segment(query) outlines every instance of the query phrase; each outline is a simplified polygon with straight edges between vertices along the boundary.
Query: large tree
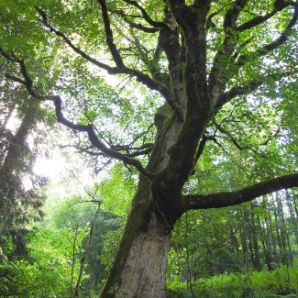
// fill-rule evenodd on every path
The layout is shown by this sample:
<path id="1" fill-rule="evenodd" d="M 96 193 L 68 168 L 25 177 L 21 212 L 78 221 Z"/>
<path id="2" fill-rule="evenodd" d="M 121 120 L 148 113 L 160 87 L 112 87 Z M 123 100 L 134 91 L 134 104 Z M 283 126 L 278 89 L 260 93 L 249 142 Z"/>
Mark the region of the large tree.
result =
<path id="1" fill-rule="evenodd" d="M 226 130 L 215 118 L 226 106 L 233 107 L 239 98 L 244 99 L 258 90 L 279 89 L 281 85 L 292 84 L 297 72 L 297 65 L 295 61 L 296 23 L 298 12 L 298 1 L 272 0 L 268 1 L 232 0 L 213 1 L 207 0 L 174 0 L 136 1 L 132 0 L 64 1 L 1 1 L 1 27 L 0 52 L 4 61 L 12 66 L 5 78 L 22 85 L 35 100 L 54 103 L 57 121 L 86 137 L 82 151 L 120 161 L 139 172 L 139 181 L 117 255 L 102 293 L 102 297 L 166 297 L 165 278 L 167 263 L 167 255 L 172 228 L 181 215 L 192 209 L 218 208 L 242 203 L 278 190 L 298 186 L 298 173 L 283 171 L 283 175 L 259 182 L 256 175 L 255 184 L 239 190 L 206 194 L 191 194 L 185 187 L 194 172 L 208 141 L 217 141 L 210 132 L 215 130 L 227 135 L 240 150 L 244 148 L 238 141 L 235 132 Z M 133 86 L 139 84 L 148 88 L 142 92 L 158 100 L 161 96 L 165 103 L 155 111 L 154 122 L 157 130 L 153 143 L 139 142 L 148 133 L 152 133 L 152 124 L 142 133 L 135 134 L 128 144 L 118 144 L 119 137 L 113 138 L 113 131 L 105 132 L 110 126 L 96 127 L 95 114 L 99 115 L 103 106 L 88 98 L 82 99 L 77 95 L 82 89 L 76 85 L 75 77 L 81 75 L 92 90 L 89 95 L 106 90 L 102 81 L 94 79 L 101 73 L 96 70 L 101 69 L 111 75 L 129 77 Z M 64 108 L 72 107 L 69 100 L 70 94 L 79 99 L 79 105 L 73 111 L 81 110 L 81 116 L 76 118 Z M 113 101 L 112 115 L 117 112 L 116 103 L 121 107 L 121 98 Z M 257 103 L 259 97 L 249 98 Z M 148 107 L 142 114 L 151 112 Z M 250 148 L 257 154 L 256 148 Z M 139 158 L 145 154 L 148 158 Z"/>

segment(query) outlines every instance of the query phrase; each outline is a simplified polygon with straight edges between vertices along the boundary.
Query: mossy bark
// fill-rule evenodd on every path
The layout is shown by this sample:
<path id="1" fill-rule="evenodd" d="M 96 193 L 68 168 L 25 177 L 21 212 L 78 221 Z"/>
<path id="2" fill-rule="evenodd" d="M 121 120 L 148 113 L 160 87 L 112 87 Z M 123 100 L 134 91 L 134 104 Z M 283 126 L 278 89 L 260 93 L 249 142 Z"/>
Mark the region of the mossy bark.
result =
<path id="1" fill-rule="evenodd" d="M 145 228 L 140 218 L 135 219 L 132 212 L 129 218 L 127 226 L 123 236 L 119 251 L 105 287 L 100 297 L 109 298 L 107 297 L 120 298 L 128 297 L 143 298 L 166 297 L 165 279 L 167 264 L 167 254 L 169 246 L 170 235 L 169 231 L 165 229 L 163 223 L 162 224 L 153 211 L 145 216 L 150 216 Z"/>
<path id="2" fill-rule="evenodd" d="M 164 215 L 163 211 L 158 207 L 158 198 L 154 197 L 152 190 L 152 181 L 145 176 L 141 175 L 137 190 L 133 200 L 118 252 L 104 288 L 101 294 L 101 298 L 118 298 L 122 297 L 141 298 L 161 298 L 166 297 L 166 291 L 165 282 L 167 262 L 167 254 L 169 247 L 170 236 L 172 223 L 175 221 L 174 214 L 172 219 Z M 176 141 L 181 129 L 181 125 L 170 112 L 164 118 L 158 128 L 158 134 L 156 144 L 146 169 L 152 173 L 157 173 L 167 166 L 169 158 L 168 150 Z"/>

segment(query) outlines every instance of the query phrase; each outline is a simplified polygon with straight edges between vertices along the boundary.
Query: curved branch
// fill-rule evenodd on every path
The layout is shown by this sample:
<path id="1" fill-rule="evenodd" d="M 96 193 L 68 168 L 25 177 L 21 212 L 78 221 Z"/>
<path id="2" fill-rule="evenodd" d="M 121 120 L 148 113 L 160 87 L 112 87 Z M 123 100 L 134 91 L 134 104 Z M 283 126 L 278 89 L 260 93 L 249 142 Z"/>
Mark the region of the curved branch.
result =
<path id="1" fill-rule="evenodd" d="M 272 42 L 266 45 L 247 55 L 243 55 L 238 58 L 236 64 L 239 68 L 245 65 L 245 63 L 249 61 L 252 55 L 253 58 L 260 57 L 264 56 L 276 49 L 287 41 L 288 37 L 289 36 L 291 31 L 296 23 L 298 16 L 298 3 L 297 1 L 294 8 L 294 12 L 290 21 L 287 26 L 281 34 Z"/>
<path id="2" fill-rule="evenodd" d="M 213 98 L 214 97 L 213 101 L 216 102 L 218 94 L 224 89 L 224 85 L 227 80 L 223 79 L 222 72 L 223 67 L 221 62 L 224 58 L 228 58 L 229 61 L 236 46 L 235 37 L 238 37 L 237 32 L 235 31 L 237 19 L 238 19 L 239 15 L 244 8 L 248 0 L 235 0 L 224 16 L 224 25 L 223 23 L 224 31 L 224 38 L 222 48 L 217 51 L 213 60 L 213 64 L 208 79 L 209 91 Z"/>
<path id="3" fill-rule="evenodd" d="M 129 68 L 123 65 L 120 68 L 119 66 L 113 67 L 99 61 L 90 56 L 72 43 L 65 34 L 58 30 L 48 23 L 47 17 L 45 12 L 41 8 L 35 7 L 38 12 L 41 16 L 43 24 L 48 28 L 50 32 L 52 32 L 58 36 L 62 38 L 62 39 L 72 50 L 83 58 L 87 61 L 100 68 L 106 70 L 110 74 L 127 74 L 132 76 L 136 78 L 136 80 L 145 85 L 149 88 L 158 92 L 165 98 L 168 103 L 172 108 L 179 118 L 181 118 L 179 110 L 176 103 L 174 102 L 173 97 L 171 93 L 167 87 L 154 80 L 150 77 L 142 72 L 141 71 Z"/>
<path id="4" fill-rule="evenodd" d="M 250 29 L 265 22 L 272 17 L 277 13 L 282 10 L 292 5 L 296 5 L 291 1 L 281 1 L 281 4 L 279 5 L 275 5 L 274 9 L 270 12 L 266 14 L 263 16 L 258 16 L 245 23 L 242 24 L 237 27 L 236 28 L 237 31 L 242 32 L 246 30 Z M 279 1 L 274 1 L 277 2 Z"/>
<path id="5" fill-rule="evenodd" d="M 131 28 L 134 28 L 142 31 L 148 33 L 155 33 L 159 31 L 159 29 L 155 27 L 147 27 L 139 23 L 136 23 L 128 19 L 125 14 L 121 11 L 112 11 L 122 17 L 122 20 L 128 24 Z"/>
<path id="6" fill-rule="evenodd" d="M 183 212 L 193 209 L 200 209 L 219 208 L 229 206 L 237 205 L 246 202 L 250 201 L 258 197 L 283 189 L 298 187 L 298 173 L 283 176 L 269 180 L 265 182 L 261 182 L 234 192 L 227 192 L 217 193 L 206 195 L 189 195 L 183 197 Z"/>
<path id="7" fill-rule="evenodd" d="M 128 165 L 134 166 L 139 172 L 148 177 L 151 178 L 153 177 L 147 172 L 139 161 L 127 155 L 121 153 L 113 149 L 108 147 L 101 141 L 100 141 L 95 132 L 93 125 L 89 124 L 88 125 L 76 124 L 72 122 L 65 118 L 62 112 L 62 101 L 60 96 L 55 96 L 41 95 L 35 92 L 33 88 L 33 83 L 30 77 L 24 61 L 16 57 L 13 53 L 9 55 L 4 50 L 0 48 L 0 54 L 4 56 L 5 58 L 10 57 L 9 60 L 18 64 L 19 64 L 20 70 L 24 80 L 18 78 L 13 76 L 6 75 L 6 77 L 24 85 L 30 95 L 35 98 L 39 100 L 50 100 L 54 102 L 55 107 L 55 111 L 58 122 L 74 130 L 81 132 L 86 132 L 89 140 L 92 145 L 98 149 L 107 156 L 121 161 Z"/>
<path id="8" fill-rule="evenodd" d="M 224 84 L 228 80 L 222 78 L 221 71 L 221 60 L 225 57 L 231 57 L 234 61 L 235 71 L 239 71 L 242 67 L 252 59 L 258 58 L 266 55 L 286 42 L 291 31 L 296 23 L 298 15 L 298 2 L 294 3 L 292 1 L 284 2 L 280 5 L 275 0 L 275 5 L 274 10 L 264 16 L 259 16 L 237 27 L 236 26 L 237 17 L 247 1 L 237 0 L 231 8 L 226 14 L 224 22 L 225 36 L 223 44 L 223 49 L 218 51 L 215 56 L 212 68 L 209 77 L 209 86 L 211 94 L 218 94 L 218 89 L 223 91 Z M 287 26 L 281 34 L 272 42 L 248 54 L 239 55 L 239 51 L 251 40 L 249 38 L 244 44 L 243 43 L 233 56 L 232 53 L 235 49 L 235 44 L 233 44 L 233 35 L 255 26 L 267 20 L 281 10 L 291 5 L 294 6 L 294 12 Z M 247 93 L 254 87 L 253 83 L 240 91 L 239 87 L 237 91 Z"/>
<path id="9" fill-rule="evenodd" d="M 163 22 L 158 22 L 151 19 L 151 18 L 146 11 L 137 1 L 131 0 L 121 0 L 137 8 L 141 13 L 145 21 L 146 19 L 147 23 L 156 28 L 160 28 L 165 27 L 163 28 L 168 28 L 168 26 Z"/>
<path id="10" fill-rule="evenodd" d="M 245 150 L 249 150 L 254 153 L 257 154 L 258 154 L 264 157 L 264 155 L 259 153 L 257 150 L 252 147 L 245 145 L 240 144 L 238 140 L 234 137 L 232 133 L 216 122 L 214 118 L 213 121 L 213 123 L 218 130 L 223 134 L 227 136 L 237 149 L 238 148 L 240 151 Z"/>
<path id="11" fill-rule="evenodd" d="M 62 103 L 60 96 L 55 96 L 54 99 L 55 110 L 58 122 L 74 130 L 82 132 L 86 132 L 89 140 L 91 144 L 102 152 L 107 156 L 121 161 L 128 165 L 134 166 L 139 172 L 148 177 L 151 178 L 151 176 L 143 167 L 141 163 L 137 160 L 127 155 L 120 153 L 120 152 L 106 146 L 103 142 L 99 140 L 95 132 L 93 125 L 90 124 L 86 125 L 76 124 L 66 119 L 63 114 L 61 105 Z"/>
<path id="12" fill-rule="evenodd" d="M 245 83 L 242 85 L 235 86 L 233 87 L 229 90 L 221 94 L 219 98 L 218 103 L 216 107 L 217 109 L 219 108 L 226 103 L 230 101 L 236 97 L 242 96 L 250 93 L 254 91 L 259 87 L 264 84 L 268 83 L 271 80 L 277 81 L 283 78 L 288 77 L 292 75 L 297 74 L 298 70 L 294 69 L 290 71 L 286 71 L 279 73 L 273 73 L 266 76 L 255 79 Z"/>
<path id="13" fill-rule="evenodd" d="M 240 13 L 243 9 L 245 6 L 247 2 L 247 0 L 236 0 L 227 12 L 224 19 L 224 27 L 225 31 L 230 28 L 235 28 L 236 24 L 236 22 Z"/>
<path id="14" fill-rule="evenodd" d="M 29 74 L 24 61 L 16 56 L 13 52 L 9 53 L 5 51 L 0 47 L 0 55 L 1 55 L 5 58 L 11 62 L 16 63 L 19 65 L 21 75 L 22 75 L 23 79 L 17 77 L 9 73 L 5 73 L 5 77 L 10 80 L 21 84 L 24 85 L 31 96 L 37 99 L 42 100 L 44 99 L 43 96 L 38 93 L 34 90 L 33 89 L 33 82 L 29 75 Z"/>
<path id="15" fill-rule="evenodd" d="M 260 79 L 256 80 L 253 80 L 242 85 L 233 87 L 229 90 L 222 94 L 219 98 L 218 103 L 218 107 L 220 107 L 226 103 L 232 100 L 233 98 L 251 93 L 264 83 L 264 80 Z"/>

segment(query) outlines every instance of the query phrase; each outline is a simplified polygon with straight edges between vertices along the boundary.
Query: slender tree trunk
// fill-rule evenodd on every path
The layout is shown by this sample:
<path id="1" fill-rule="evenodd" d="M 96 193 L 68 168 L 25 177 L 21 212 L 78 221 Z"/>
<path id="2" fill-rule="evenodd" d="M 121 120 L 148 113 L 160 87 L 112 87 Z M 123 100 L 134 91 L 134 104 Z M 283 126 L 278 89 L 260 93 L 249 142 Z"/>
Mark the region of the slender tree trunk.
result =
<path id="1" fill-rule="evenodd" d="M 27 137 L 35 122 L 36 112 L 38 108 L 38 104 L 34 102 L 27 109 L 27 110 L 21 123 L 8 148 L 6 156 L 3 164 L 1 168 L 1 178 L 8 181 L 5 182 L 9 182 L 14 172 L 17 171 L 20 166 L 23 165 L 23 160 L 26 148 L 25 142 Z"/>
<path id="2" fill-rule="evenodd" d="M 273 270 L 272 259 L 271 250 L 271 246 L 267 243 L 266 243 L 265 239 L 265 235 L 262 231 L 261 233 L 261 241 L 263 249 L 264 258 L 266 266 L 267 266 L 268 270 Z M 259 223 L 260 230 L 263 229 L 260 222 Z"/>
<path id="3" fill-rule="evenodd" d="M 248 269 L 248 265 L 249 261 L 248 255 L 249 251 L 248 252 L 247 234 L 247 221 L 246 210 L 244 209 L 245 210 L 241 210 L 241 233 L 241 242 L 242 250 L 243 262 L 246 270 Z"/>
<path id="4" fill-rule="evenodd" d="M 15 104 L 13 104 L 8 107 L 7 115 L 6 115 L 2 125 L 2 127 L 6 129 L 6 127 L 9 121 L 10 120 L 15 108 Z"/>
<path id="5" fill-rule="evenodd" d="M 286 197 L 287 205 L 289 210 L 290 216 L 290 221 L 294 236 L 295 241 L 298 246 L 298 218 L 296 218 L 294 213 L 293 202 L 291 198 L 290 194 L 288 190 L 286 190 Z"/>
<path id="6" fill-rule="evenodd" d="M 260 216 L 257 217 L 257 222 L 259 229 L 260 233 L 260 237 L 263 249 L 264 260 L 268 270 L 273 270 L 273 258 L 271 232 L 265 218 L 263 222 L 261 220 Z M 262 207 L 265 208 L 265 207 L 266 206 Z"/>
<path id="7" fill-rule="evenodd" d="M 74 232 L 74 237 L 72 243 L 72 256 L 71 265 L 70 282 L 70 290 L 71 296 L 73 296 L 74 282 L 74 271 L 76 263 L 76 252 L 77 240 L 78 232 L 78 228 L 76 225 Z"/>
<path id="8" fill-rule="evenodd" d="M 255 216 L 253 210 L 253 206 L 252 204 L 250 212 L 251 226 L 251 238 L 253 250 L 253 265 L 255 269 L 255 270 L 260 271 L 261 269 L 260 257 L 259 253 L 258 234 L 257 228 L 255 220 Z"/>
<path id="9" fill-rule="evenodd" d="M 274 263 L 276 264 L 280 263 L 280 259 L 277 252 L 277 234 L 276 236 L 274 235 L 272 217 L 272 213 L 270 212 L 268 216 L 265 218 L 266 222 L 267 230 L 268 241 L 272 244 L 272 248 L 271 253 L 273 256 Z"/>
<path id="10" fill-rule="evenodd" d="M 277 229 L 279 230 L 281 250 L 281 258 L 283 263 L 289 266 L 291 262 L 290 257 L 290 250 L 289 243 L 287 235 L 287 231 L 285 225 L 285 221 L 283 207 L 281 200 L 281 199 L 278 193 L 275 194 L 275 198 L 277 205 L 277 214 L 276 219 Z"/>
<path id="11" fill-rule="evenodd" d="M 293 196 L 293 208 L 295 212 L 295 216 L 297 220 L 298 218 L 298 203 L 297 205 L 298 199 L 298 194 L 294 191 L 296 190 L 292 190 Z"/>
<path id="12" fill-rule="evenodd" d="M 238 256 L 239 254 L 239 243 L 236 235 L 237 235 L 238 232 L 237 229 L 233 229 L 235 228 L 231 225 L 229 225 L 229 232 L 228 234 L 230 246 L 233 252 Z"/>

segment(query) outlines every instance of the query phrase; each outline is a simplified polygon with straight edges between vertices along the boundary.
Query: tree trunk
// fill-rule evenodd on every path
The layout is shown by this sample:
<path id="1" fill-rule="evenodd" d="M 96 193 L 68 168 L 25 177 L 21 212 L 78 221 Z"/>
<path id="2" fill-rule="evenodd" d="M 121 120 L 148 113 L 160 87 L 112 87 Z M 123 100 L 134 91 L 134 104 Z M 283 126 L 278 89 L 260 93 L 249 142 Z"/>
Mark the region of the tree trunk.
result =
<path id="1" fill-rule="evenodd" d="M 167 296 L 165 283 L 167 264 L 167 256 L 171 234 L 172 227 L 178 216 L 164 213 L 158 197 L 153 197 L 152 186 L 152 181 L 147 177 L 141 175 L 136 193 L 132 202 L 131 208 L 116 257 L 113 264 L 106 283 L 102 291 L 101 298 L 162 298 Z M 153 151 L 146 169 L 151 172 L 159 172 L 165 168 L 169 161 L 168 149 L 175 143 L 179 134 L 181 127 L 181 123 L 177 122 L 170 113 L 166 113 L 161 116 L 157 125 L 158 131 L 156 145 Z M 169 193 L 169 202 L 172 196 Z M 163 105 L 163 114 L 165 107 Z"/>
<path id="2" fill-rule="evenodd" d="M 255 208 L 251 204 L 250 215 L 251 230 L 250 232 L 253 251 L 253 264 L 254 268 L 256 271 L 260 271 L 261 269 L 260 255 L 259 252 L 258 233 L 256 224 L 254 211 L 253 208 Z"/>
<path id="3" fill-rule="evenodd" d="M 151 204 L 143 205 L 138 203 L 141 195 L 145 194 L 141 192 L 143 186 L 139 186 L 139 190 L 134 200 L 131 212 L 129 216 L 118 252 L 101 297 L 106 298 L 110 297 L 117 298 L 127 297 L 144 298 L 162 298 L 167 296 L 166 291 L 165 283 L 167 264 L 167 255 L 169 247 L 170 237 L 170 230 L 166 228 L 164 223 L 155 213 L 152 208 Z"/>
<path id="4" fill-rule="evenodd" d="M 286 199 L 289 212 L 290 216 L 290 222 L 295 239 L 296 244 L 298 245 L 298 218 L 295 218 L 294 210 L 293 205 L 294 198 L 291 198 L 290 194 L 288 190 L 286 190 Z"/>
<path id="5" fill-rule="evenodd" d="M 5 212 L 7 213 L 8 207 L 4 207 L 6 203 L 13 205 L 15 204 L 14 199 L 15 193 L 17 189 L 18 185 L 21 181 L 21 173 L 28 171 L 28 166 L 26 158 L 28 158 L 28 154 L 29 150 L 26 144 L 26 139 L 36 120 L 36 114 L 39 107 L 39 103 L 32 101 L 28 107 L 23 118 L 21 123 L 17 131 L 13 137 L 7 148 L 6 155 L 0 169 L 0 186 L 2 189 L 2 193 L 5 200 L 2 198 L 0 201 L 0 211 L 4 212 L 3 210 L 7 208 Z"/>
<path id="6" fill-rule="evenodd" d="M 161 298 L 166 297 L 165 281 L 167 264 L 167 254 L 169 246 L 170 234 L 165 235 L 162 227 L 158 222 L 156 217 L 153 213 L 149 225 L 147 232 L 139 234 L 133 241 L 126 262 L 120 275 L 121 281 L 121 285 L 117 294 L 115 297 L 144 297 L 142 298 L 159 297 Z"/>

